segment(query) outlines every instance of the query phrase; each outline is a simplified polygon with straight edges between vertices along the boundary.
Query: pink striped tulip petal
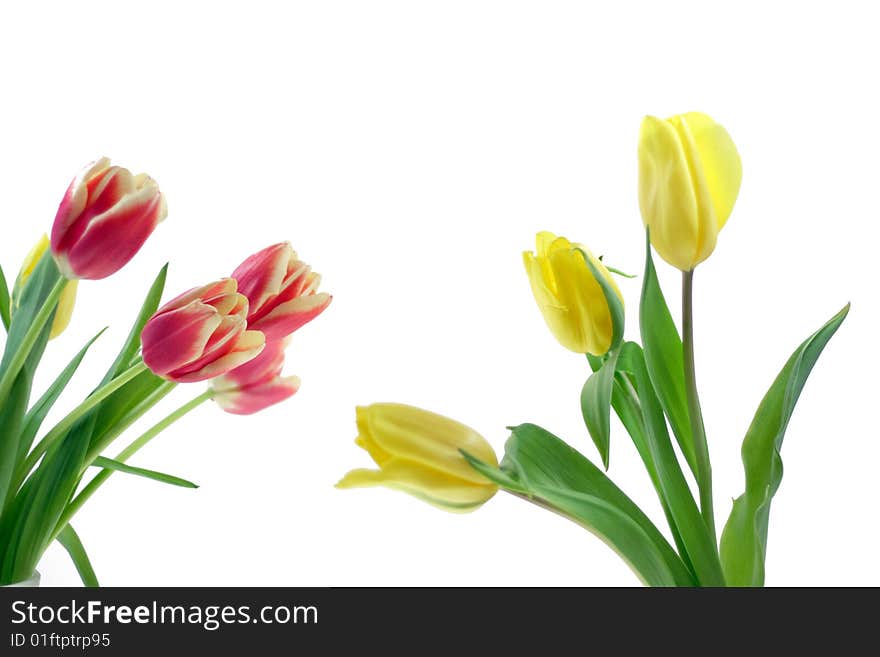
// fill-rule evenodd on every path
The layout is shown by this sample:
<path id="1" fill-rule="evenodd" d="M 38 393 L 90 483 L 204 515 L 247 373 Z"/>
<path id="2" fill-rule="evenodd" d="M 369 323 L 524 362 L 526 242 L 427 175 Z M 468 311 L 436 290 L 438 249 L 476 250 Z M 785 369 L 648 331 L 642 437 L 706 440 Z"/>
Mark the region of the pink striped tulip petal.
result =
<path id="1" fill-rule="evenodd" d="M 289 243 L 285 242 L 268 247 L 249 257 L 231 275 L 238 281 L 239 291 L 249 298 L 250 305 L 248 323 L 251 328 L 265 332 L 268 340 L 278 340 L 289 335 L 316 317 L 328 306 L 332 299 L 330 294 L 316 292 L 321 278 L 299 259 Z"/>
<path id="2" fill-rule="evenodd" d="M 287 399 L 297 392 L 301 383 L 298 377 L 281 377 L 284 361 L 284 350 L 290 340 L 286 339 L 267 343 L 265 348 L 256 358 L 225 374 L 212 380 L 211 386 L 215 393 L 214 399 L 225 411 L 236 414 L 251 414 Z"/>
<path id="3" fill-rule="evenodd" d="M 225 412 L 240 415 L 247 415 L 255 413 L 290 398 L 298 391 L 301 383 L 299 377 L 292 376 L 290 377 L 277 377 L 266 382 L 243 388 L 216 391 L 214 399 Z"/>
<path id="4" fill-rule="evenodd" d="M 180 382 L 192 382 L 210 379 L 223 374 L 255 358 L 265 346 L 265 337 L 261 332 L 247 329 L 248 301 L 237 291 L 234 279 L 223 279 L 214 283 L 190 290 L 167 303 L 154 314 L 145 326 L 141 336 L 143 362 L 156 374 L 169 380 Z"/>
<path id="5" fill-rule="evenodd" d="M 70 184 L 57 212 L 51 235 L 51 249 L 60 270 L 68 278 L 100 279 L 111 275 L 123 267 L 138 252 L 155 228 L 168 215 L 165 199 L 154 180 L 145 174 L 133 175 L 125 168 L 110 165 L 109 159 L 103 158 L 86 167 Z"/>

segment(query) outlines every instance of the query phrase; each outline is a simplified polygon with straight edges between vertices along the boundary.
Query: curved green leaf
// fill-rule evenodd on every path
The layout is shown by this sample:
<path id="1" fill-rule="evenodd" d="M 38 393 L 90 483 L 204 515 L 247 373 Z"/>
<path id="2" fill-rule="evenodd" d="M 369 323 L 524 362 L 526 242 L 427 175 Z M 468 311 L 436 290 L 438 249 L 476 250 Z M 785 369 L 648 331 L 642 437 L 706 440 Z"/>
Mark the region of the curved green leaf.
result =
<path id="1" fill-rule="evenodd" d="M 608 357 L 597 371 L 591 374 L 583 386 L 580 399 L 583 418 L 590 434 L 599 452 L 606 472 L 609 466 L 610 432 L 610 418 L 611 400 L 617 361 L 620 352 L 619 348 L 610 351 Z"/>
<path id="2" fill-rule="evenodd" d="M 596 281 L 599 283 L 606 301 L 612 321 L 612 338 L 609 351 L 613 351 L 617 349 L 623 339 L 625 324 L 625 315 L 623 303 L 619 296 L 610 283 L 600 272 L 582 250 L 578 249 L 581 253 L 588 267 Z"/>
<path id="3" fill-rule="evenodd" d="M 500 471 L 468 457 L 476 469 L 503 488 L 563 515 L 595 533 L 625 559 L 637 572 L 641 580 L 653 586 L 692 586 L 694 582 L 690 572 L 663 536 L 650 520 L 603 472 L 577 451 L 549 432 L 533 424 L 523 424 L 512 429 Z"/>
<path id="4" fill-rule="evenodd" d="M 57 537 L 58 542 L 65 548 L 72 560 L 85 587 L 98 587 L 99 583 L 84 547 L 79 537 L 70 524 L 67 524 Z"/>
<path id="5" fill-rule="evenodd" d="M 144 302 L 125 342 L 114 362 L 109 369 L 102 383 L 107 383 L 120 373 L 130 367 L 140 348 L 140 337 L 146 323 L 158 308 L 163 293 L 167 275 L 168 264 L 165 264 L 154 280 L 148 292 Z"/>
<path id="6" fill-rule="evenodd" d="M 640 304 L 640 328 L 645 362 L 650 379 L 663 410 L 668 419 L 678 443 L 691 471 L 699 479 L 687 404 L 684 376 L 684 365 L 682 341 L 662 292 L 653 262 L 650 241 L 646 233 L 646 260 Z"/>
<path id="7" fill-rule="evenodd" d="M 172 485 L 187 488 L 198 488 L 197 484 L 182 478 L 152 470 L 137 467 L 105 457 L 99 456 L 90 464 L 97 467 L 142 477 Z"/>
<path id="8" fill-rule="evenodd" d="M 803 387 L 821 352 L 844 320 L 849 310 L 849 304 L 799 346 L 788 360 L 759 405 L 742 445 L 742 458 L 745 471 L 746 491 L 734 501 L 734 505 L 721 537 L 721 557 L 728 584 L 735 586 L 763 586 L 770 506 L 772 498 L 778 489 L 783 473 L 780 451 L 788 423 Z"/>
<path id="9" fill-rule="evenodd" d="M 106 329 L 102 329 L 99 333 L 94 336 L 74 357 L 63 370 L 42 396 L 31 408 L 26 415 L 20 437 L 18 464 L 24 458 L 32 445 L 34 438 L 46 416 L 63 391 L 78 368 L 85 355 L 93 343 L 103 334 Z"/>

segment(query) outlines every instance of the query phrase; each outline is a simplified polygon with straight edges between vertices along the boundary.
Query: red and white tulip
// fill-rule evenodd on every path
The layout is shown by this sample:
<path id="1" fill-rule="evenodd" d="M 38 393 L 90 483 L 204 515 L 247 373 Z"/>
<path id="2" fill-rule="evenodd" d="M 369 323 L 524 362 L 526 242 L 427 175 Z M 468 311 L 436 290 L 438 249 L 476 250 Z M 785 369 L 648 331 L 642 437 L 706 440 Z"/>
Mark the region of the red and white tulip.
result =
<path id="1" fill-rule="evenodd" d="M 329 304 L 332 299 L 331 294 L 317 292 L 321 277 L 305 263 L 300 261 L 289 243 L 283 242 L 266 248 L 250 256 L 233 272 L 232 277 L 238 281 L 238 290 L 248 298 L 250 307 L 247 320 L 250 328 L 262 331 L 268 341 L 279 340 L 289 335 L 319 315 Z"/>
<path id="2" fill-rule="evenodd" d="M 109 158 L 102 158 L 83 169 L 70 184 L 57 212 L 51 235 L 51 250 L 61 272 L 69 279 L 101 279 L 112 275 L 132 259 L 156 227 L 168 215 L 164 197 L 155 181 L 145 174 L 133 175 L 128 169 L 110 165 Z"/>
<path id="3" fill-rule="evenodd" d="M 226 278 L 202 287 L 195 288 L 174 299 L 157 311 L 146 324 L 141 336 L 143 362 L 157 375 L 176 382 L 191 382 L 207 380 L 226 373 L 255 358 L 264 349 L 265 337 L 261 331 L 247 329 L 248 300 L 245 296 L 237 292 L 235 279 Z"/>
<path id="4" fill-rule="evenodd" d="M 214 399 L 225 412 L 242 415 L 252 414 L 285 400 L 294 395 L 300 387 L 300 380 L 297 376 L 282 377 L 281 373 L 284 362 L 284 350 L 288 343 L 287 339 L 267 343 L 265 349 L 254 359 L 223 375 L 212 380 L 211 387 L 215 392 Z"/>

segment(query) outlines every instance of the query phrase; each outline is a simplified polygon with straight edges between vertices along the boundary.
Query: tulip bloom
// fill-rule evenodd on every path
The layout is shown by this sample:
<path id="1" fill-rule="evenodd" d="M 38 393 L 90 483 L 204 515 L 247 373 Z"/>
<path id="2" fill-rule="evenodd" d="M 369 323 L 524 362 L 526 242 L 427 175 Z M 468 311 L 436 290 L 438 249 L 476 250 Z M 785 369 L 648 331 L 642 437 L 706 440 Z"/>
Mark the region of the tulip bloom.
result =
<path id="1" fill-rule="evenodd" d="M 467 511 L 475 509 L 490 499 L 497 491 L 497 486 L 486 479 L 470 466 L 459 450 L 463 450 L 491 466 L 497 467 L 497 458 L 490 445 L 478 433 L 466 426 L 443 416 L 402 404 L 380 403 L 365 407 L 358 407 L 356 412 L 358 432 L 356 444 L 366 450 L 379 467 L 379 470 L 360 469 L 351 471 L 336 486 L 340 488 L 363 487 L 381 485 L 406 492 L 446 510 Z"/>
<path id="2" fill-rule="evenodd" d="M 536 252 L 523 252 L 523 259 L 534 297 L 551 332 L 564 347 L 577 353 L 601 356 L 609 350 L 613 335 L 613 324 L 611 314 L 601 286 L 588 266 L 585 257 L 610 285 L 623 303 L 622 296 L 607 268 L 584 246 L 570 242 L 549 232 L 539 232 L 536 238 Z"/>
<path id="3" fill-rule="evenodd" d="M 228 278 L 186 292 L 159 309 L 146 324 L 141 336 L 143 362 L 157 375 L 176 382 L 192 382 L 210 379 L 223 374 L 255 358 L 263 349 L 266 339 L 261 332 L 247 329 L 248 302 L 244 296 L 236 292 L 236 281 Z"/>
<path id="4" fill-rule="evenodd" d="M 78 284 L 78 280 L 71 280 L 66 283 L 58 301 L 49 336 L 49 340 L 59 336 L 68 326 L 74 309 Z M 18 306 L 18 297 L 32 273 L 38 263 L 49 248 L 49 238 L 44 234 L 26 257 L 23 262 L 14 287 L 15 291 L 13 305 Z"/>
<path id="5" fill-rule="evenodd" d="M 683 271 L 689 271 L 709 257 L 714 250 L 718 233 L 724 226 L 731 213 L 739 191 L 742 176 L 741 161 L 735 145 L 726 130 L 705 114 L 687 113 L 662 120 L 648 115 L 642 122 L 638 151 L 639 165 L 639 200 L 643 222 L 649 230 L 651 242 L 659 255 L 670 264 Z"/>
<path id="6" fill-rule="evenodd" d="M 57 212 L 51 235 L 52 252 L 62 273 L 68 278 L 102 279 L 118 271 L 138 252 L 155 228 L 167 215 L 165 200 L 156 183 L 145 174 L 132 175 L 127 169 L 110 165 L 109 158 L 103 158 L 86 167 L 70 184 Z"/>
<path id="7" fill-rule="evenodd" d="M 255 413 L 290 397 L 297 392 L 300 386 L 300 379 L 296 376 L 282 377 L 281 372 L 284 362 L 284 350 L 289 340 L 268 342 L 262 352 L 252 360 L 212 380 L 210 384 L 215 393 L 214 399 L 224 411 L 234 414 L 246 415 Z"/>
<path id="8" fill-rule="evenodd" d="M 238 283 L 238 290 L 249 299 L 250 307 L 247 319 L 250 328 L 264 332 L 268 341 L 279 340 L 289 335 L 319 315 L 329 304 L 332 298 L 328 293 L 316 293 L 321 277 L 306 264 L 298 259 L 290 244 L 286 242 L 268 247 L 250 256 L 231 275 Z"/>

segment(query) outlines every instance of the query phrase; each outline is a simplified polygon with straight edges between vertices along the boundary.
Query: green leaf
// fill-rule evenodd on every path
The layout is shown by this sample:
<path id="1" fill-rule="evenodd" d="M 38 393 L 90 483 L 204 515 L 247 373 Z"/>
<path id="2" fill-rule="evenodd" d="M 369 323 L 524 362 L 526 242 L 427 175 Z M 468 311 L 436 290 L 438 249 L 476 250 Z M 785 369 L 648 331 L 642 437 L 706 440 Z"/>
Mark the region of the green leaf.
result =
<path id="1" fill-rule="evenodd" d="M 611 351 L 608 357 L 598 370 L 589 376 L 582 389 L 581 396 L 581 408 L 584 421 L 593 440 L 599 452 L 606 472 L 609 466 L 610 432 L 610 418 L 611 400 L 617 361 L 620 352 L 618 348 Z"/>
<path id="2" fill-rule="evenodd" d="M 512 434 L 506 445 L 506 453 L 499 470 L 483 464 L 474 467 L 482 474 L 506 490 L 563 515 L 593 532 L 625 559 L 642 581 L 652 586 L 692 586 L 694 582 L 690 573 L 670 545 L 649 519 L 605 474 L 582 455 L 554 435 L 535 425 L 523 424 L 512 429 Z M 476 460 L 469 456 L 469 460 L 473 466 Z"/>
<path id="3" fill-rule="evenodd" d="M 66 549 L 78 572 L 85 587 L 98 587 L 99 583 L 87 554 L 81 541 L 74 529 L 68 523 L 59 534 L 57 538 L 58 542 Z"/>
<path id="4" fill-rule="evenodd" d="M 87 462 L 102 452 L 116 437 L 169 392 L 173 386 L 169 386 L 167 381 L 146 369 L 103 401 L 98 409 L 91 439 Z"/>
<path id="5" fill-rule="evenodd" d="M 679 465 L 667 428 L 662 408 L 651 383 L 644 359 L 633 358 L 644 429 L 644 437 L 656 474 L 662 496 L 667 505 L 687 554 L 687 560 L 692 566 L 701 586 L 724 586 L 724 578 L 717 549 Z"/>
<path id="6" fill-rule="evenodd" d="M 192 482 L 175 476 L 151 470 L 133 466 L 105 457 L 99 456 L 93 461 L 92 465 L 97 467 L 138 476 L 150 479 L 172 485 L 187 488 L 198 488 L 198 486 Z"/>
<path id="7" fill-rule="evenodd" d="M 646 248 L 646 261 L 640 305 L 640 329 L 644 352 L 644 359 L 650 379 L 663 410 L 668 419 L 681 450 L 692 472 L 699 479 L 687 404 L 684 376 L 683 348 L 681 339 L 662 292 L 653 262 L 650 241 L 648 237 Z"/>
<path id="8" fill-rule="evenodd" d="M 629 274 L 622 271 L 616 268 L 606 265 L 606 269 L 610 272 L 625 278 L 633 279 L 638 277 L 634 274 Z"/>
<path id="9" fill-rule="evenodd" d="M 53 532 L 63 511 L 77 487 L 94 420 L 94 414 L 90 414 L 77 421 L 66 434 L 49 449 L 37 468 L 26 481 L 0 524 L 0 534 L 9 538 L 0 563 L 0 581 L 17 581 L 28 577 L 33 571 L 46 548 L 53 538 Z"/>
<path id="10" fill-rule="evenodd" d="M 55 292 L 60 291 L 61 276 L 51 255 L 47 253 L 38 262 L 22 293 L 19 307 L 11 320 L 0 368 L 0 514 L 7 508 L 16 491 L 11 490 L 19 449 L 20 433 L 30 396 L 33 379 L 47 342 L 55 309 L 53 304 L 44 310 L 45 301 Z M 4 548 L 6 536 L 0 534 L 0 552 Z"/>
<path id="11" fill-rule="evenodd" d="M 2 322 L 5 329 L 8 330 L 10 325 L 10 298 L 8 285 L 1 265 L 0 268 L 0 319 Z"/>
<path id="12" fill-rule="evenodd" d="M 581 249 L 578 249 L 581 253 L 594 278 L 599 284 L 602 290 L 607 303 L 612 322 L 612 338 L 609 351 L 615 351 L 622 341 L 625 324 L 624 304 L 610 282 L 603 276 L 590 259 Z"/>
<path id="13" fill-rule="evenodd" d="M 618 370 L 615 376 L 614 387 L 612 394 L 612 406 L 627 431 L 641 458 L 658 497 L 679 554 L 692 575 L 694 571 L 671 511 L 663 493 L 651 451 L 648 445 L 637 384 L 630 372 L 634 371 L 634 367 L 628 371 Z M 641 353 L 636 344 L 628 342 L 623 345 L 619 366 L 626 355 L 628 363 L 633 357 L 631 353 L 633 345 Z"/>
<path id="14" fill-rule="evenodd" d="M 742 444 L 742 457 L 745 473 L 746 491 L 736 499 L 721 537 L 721 557 L 728 584 L 735 586 L 763 586 L 770 506 L 772 499 L 779 487 L 783 473 L 780 451 L 788 423 L 803 387 L 821 352 L 844 320 L 849 310 L 849 304 L 800 345 L 790 357 L 764 397 L 756 412 Z"/>
<path id="15" fill-rule="evenodd" d="M 18 463 L 24 458 L 32 445 L 34 438 L 46 416 L 78 368 L 88 350 L 97 339 L 104 333 L 106 329 L 102 329 L 78 352 L 49 387 L 44 394 L 31 408 L 26 415 L 20 438 Z"/>
<path id="16" fill-rule="evenodd" d="M 126 340 L 117 357 L 109 369 L 103 381 L 104 384 L 130 367 L 140 348 L 140 337 L 146 323 L 158 308 L 163 293 L 167 275 L 168 264 L 164 264 L 150 288 L 143 304 Z"/>

